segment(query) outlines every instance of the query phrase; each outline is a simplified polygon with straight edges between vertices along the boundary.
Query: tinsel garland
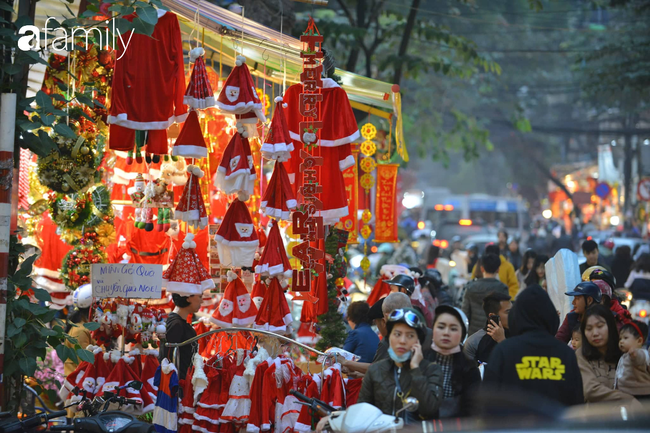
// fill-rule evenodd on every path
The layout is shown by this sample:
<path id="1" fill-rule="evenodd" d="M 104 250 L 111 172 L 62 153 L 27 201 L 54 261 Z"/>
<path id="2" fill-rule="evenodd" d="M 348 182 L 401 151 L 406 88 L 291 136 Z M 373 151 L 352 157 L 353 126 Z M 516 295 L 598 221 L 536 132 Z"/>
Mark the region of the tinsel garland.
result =
<path id="1" fill-rule="evenodd" d="M 88 193 L 81 193 L 68 196 L 61 194 L 52 194 L 48 201 L 51 218 L 56 225 L 63 228 L 73 229 L 83 227 L 92 213 L 92 205 Z"/>
<path id="2" fill-rule="evenodd" d="M 89 132 L 74 139 L 69 138 L 58 135 L 54 137 L 54 141 L 58 148 L 47 156 L 38 160 L 37 173 L 40 183 L 58 193 L 69 194 L 82 191 L 94 182 L 96 170 L 95 162 L 97 143 Z"/>

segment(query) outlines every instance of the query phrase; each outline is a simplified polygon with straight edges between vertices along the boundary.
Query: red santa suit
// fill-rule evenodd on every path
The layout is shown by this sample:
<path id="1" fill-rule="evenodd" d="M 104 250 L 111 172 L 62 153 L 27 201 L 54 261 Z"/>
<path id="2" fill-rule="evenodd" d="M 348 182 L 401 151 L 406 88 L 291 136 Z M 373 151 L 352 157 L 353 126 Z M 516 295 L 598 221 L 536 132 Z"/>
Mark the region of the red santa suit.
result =
<path id="1" fill-rule="evenodd" d="M 342 172 L 353 165 L 355 161 L 351 151 L 350 143 L 358 139 L 360 135 L 352 109 L 345 91 L 331 79 L 323 79 L 323 87 L 321 91 L 323 99 L 319 106 L 319 115 L 324 127 L 320 131 L 319 145 L 312 153 L 316 156 L 323 156 L 323 165 L 319 170 L 320 182 L 324 187 L 320 199 L 323 203 L 323 210 L 318 214 L 324 218 L 324 224 L 335 224 L 341 218 L 348 215 L 347 196 Z M 302 84 L 296 84 L 287 89 L 283 99 L 288 105 L 286 114 L 290 133 L 294 146 L 290 161 L 286 162 L 286 167 L 294 183 L 294 194 L 302 184 L 301 175 L 299 168 L 302 160 L 299 156 L 303 146 L 302 140 L 304 135 L 300 130 L 300 123 L 304 117 L 299 112 Z"/>
<path id="2" fill-rule="evenodd" d="M 184 64 L 181 34 L 178 20 L 175 14 L 158 8 L 158 21 L 151 36 L 140 34 L 126 34 L 121 39 L 117 54 L 113 78 L 109 123 L 136 130 L 166 130 L 172 123 L 184 121 L 187 115 L 187 107 L 183 102 L 185 90 Z M 130 15 L 125 18 L 131 22 L 136 15 Z M 125 48 L 122 43 L 122 39 L 128 44 Z"/>

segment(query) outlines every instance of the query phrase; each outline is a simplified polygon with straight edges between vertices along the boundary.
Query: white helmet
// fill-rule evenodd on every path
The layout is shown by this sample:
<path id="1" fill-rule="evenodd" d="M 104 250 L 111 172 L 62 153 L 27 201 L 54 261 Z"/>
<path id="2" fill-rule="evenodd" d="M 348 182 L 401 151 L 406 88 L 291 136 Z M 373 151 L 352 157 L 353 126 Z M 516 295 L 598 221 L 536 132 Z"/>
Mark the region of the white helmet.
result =
<path id="1" fill-rule="evenodd" d="M 73 305 L 77 308 L 82 309 L 89 308 L 92 304 L 93 300 L 92 289 L 92 285 L 90 284 L 80 285 L 74 292 L 73 295 Z"/>

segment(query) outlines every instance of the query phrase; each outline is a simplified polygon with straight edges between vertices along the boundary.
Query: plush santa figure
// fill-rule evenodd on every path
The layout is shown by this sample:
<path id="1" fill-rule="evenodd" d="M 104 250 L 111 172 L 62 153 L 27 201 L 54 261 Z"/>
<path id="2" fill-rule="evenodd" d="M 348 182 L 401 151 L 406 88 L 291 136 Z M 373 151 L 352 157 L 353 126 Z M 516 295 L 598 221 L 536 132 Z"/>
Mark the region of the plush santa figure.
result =
<path id="1" fill-rule="evenodd" d="M 292 270 L 281 235 L 279 227 L 277 222 L 272 221 L 266 245 L 260 258 L 259 263 L 256 267 L 255 272 L 264 276 L 284 276 L 289 279 L 292 275 Z"/>
<path id="2" fill-rule="evenodd" d="M 263 111 L 262 103 L 256 91 L 250 72 L 246 63 L 246 58 L 242 56 L 237 56 L 235 66 L 226 80 L 217 100 L 217 105 L 222 112 L 234 114 L 245 114 L 254 111 L 256 115 L 262 122 L 266 121 Z"/>
<path id="3" fill-rule="evenodd" d="M 284 113 L 284 109 L 288 105 L 283 102 L 283 97 L 275 97 L 276 105 L 269 131 L 268 132 L 261 147 L 262 156 L 267 159 L 273 159 L 282 162 L 287 161 L 291 156 L 291 152 L 294 148 L 289 132 L 288 124 Z"/>
<path id="4" fill-rule="evenodd" d="M 244 134 L 239 133 L 235 133 L 225 149 L 220 163 L 215 176 L 215 184 L 217 188 L 226 194 L 233 194 L 239 192 L 244 192 L 251 196 L 254 189 L 254 182 L 256 178 L 256 174 L 249 142 L 244 131 Z"/>
<path id="5" fill-rule="evenodd" d="M 158 350 L 152 349 L 144 349 L 144 362 L 140 379 L 143 384 L 143 389 L 147 392 L 155 403 L 158 389 L 154 384 L 154 378 L 156 370 L 160 364 L 158 358 Z"/>
<path id="6" fill-rule="evenodd" d="M 264 330 L 275 332 L 287 332 L 287 327 L 293 321 L 289 307 L 284 293 L 284 289 L 287 285 L 286 280 L 281 284 L 278 278 L 271 278 L 270 284 L 261 305 L 254 323 L 254 328 Z"/>
<path id="7" fill-rule="evenodd" d="M 200 168 L 194 165 L 188 165 L 187 170 L 190 176 L 183 190 L 174 214 L 176 219 L 187 222 L 190 226 L 202 229 L 208 225 L 208 218 L 199 181 L 199 179 L 203 177 L 204 173 Z"/>
<path id="8" fill-rule="evenodd" d="M 251 297 L 241 279 L 233 271 L 228 271 L 227 276 L 229 283 L 225 290 L 223 298 L 211 317 L 211 321 L 221 327 L 243 326 L 247 326 L 254 322 L 257 312 L 257 308 L 251 300 Z"/>
<path id="9" fill-rule="evenodd" d="M 297 201 L 293 192 L 286 169 L 282 163 L 276 161 L 272 176 L 260 204 L 261 211 L 267 216 L 278 219 L 289 220 L 291 211 L 297 207 Z"/>
<path id="10" fill-rule="evenodd" d="M 201 47 L 196 47 L 189 52 L 190 62 L 194 64 L 189 83 L 186 90 L 183 102 L 191 108 L 198 109 L 203 109 L 215 106 L 216 103 L 211 85 L 208 76 L 204 58 L 205 50 Z"/>
<path id="11" fill-rule="evenodd" d="M 229 207 L 221 225 L 215 237 L 217 244 L 218 252 L 222 267 L 251 267 L 255 257 L 255 253 L 259 243 L 258 235 L 253 224 L 252 218 L 245 203 L 242 199 L 248 198 L 240 194 L 240 198 L 234 200 Z"/>
<path id="12" fill-rule="evenodd" d="M 200 260 L 195 250 L 196 246 L 193 234 L 189 233 L 186 236 L 181 249 L 163 274 L 163 283 L 169 293 L 177 293 L 183 296 L 201 295 L 204 291 L 215 287 L 214 283 L 209 273 Z"/>
<path id="13" fill-rule="evenodd" d="M 97 396 L 103 396 L 105 392 L 117 392 L 117 389 L 126 385 L 130 382 L 140 380 L 131 367 L 131 365 L 134 361 L 134 357 L 124 356 L 120 357 L 118 351 L 112 351 L 110 355 L 111 359 L 114 363 L 114 366 L 101 389 L 98 391 Z M 152 411 L 154 407 L 154 403 L 146 391 L 142 390 L 139 391 L 129 387 L 125 388 L 119 394 L 140 403 L 134 411 L 137 413 L 146 413 Z"/>
<path id="14" fill-rule="evenodd" d="M 348 215 L 347 196 L 342 172 L 353 165 L 355 161 L 351 151 L 350 143 L 356 141 L 360 135 L 355 118 L 346 93 L 333 79 L 323 79 L 323 88 L 319 91 L 323 98 L 322 102 L 318 104 L 319 118 L 323 123 L 323 127 L 320 131 L 320 136 L 318 154 L 323 157 L 323 166 L 318 168 L 320 182 L 325 188 L 319 198 L 323 203 L 323 208 L 319 214 L 324 218 L 324 224 L 328 225 L 337 223 L 340 218 Z M 294 182 L 295 194 L 302 185 L 301 173 L 299 169 L 302 160 L 299 156 L 304 143 L 315 143 L 317 138 L 316 133 L 301 131 L 300 124 L 303 118 L 300 112 L 300 95 L 303 91 L 303 85 L 295 84 L 285 91 L 284 100 L 288 105 L 286 115 L 290 133 L 294 146 L 291 159 L 286 165 L 290 178 Z"/>
<path id="15" fill-rule="evenodd" d="M 186 121 L 185 121 L 172 150 L 172 155 L 188 158 L 205 158 L 208 154 L 208 150 L 203 135 L 196 110 L 191 110 Z"/>

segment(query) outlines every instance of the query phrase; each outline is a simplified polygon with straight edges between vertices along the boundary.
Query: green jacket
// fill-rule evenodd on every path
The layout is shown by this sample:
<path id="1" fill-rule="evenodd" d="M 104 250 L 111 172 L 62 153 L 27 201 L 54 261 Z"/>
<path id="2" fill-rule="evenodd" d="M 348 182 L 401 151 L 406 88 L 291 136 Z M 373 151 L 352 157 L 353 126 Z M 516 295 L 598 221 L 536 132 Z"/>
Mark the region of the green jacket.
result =
<path id="1" fill-rule="evenodd" d="M 400 386 L 405 395 L 417 398 L 419 402 L 419 407 L 416 414 L 426 420 L 433 419 L 437 414 L 442 398 L 442 386 L 443 376 L 441 367 L 426 360 L 422 360 L 418 369 L 410 369 L 409 362 L 401 369 L 399 377 Z M 396 366 L 390 358 L 371 364 L 363 380 L 362 386 L 357 403 L 366 402 L 378 408 L 385 414 L 392 415 L 403 406 L 400 398 L 396 396 L 395 375 Z"/>

